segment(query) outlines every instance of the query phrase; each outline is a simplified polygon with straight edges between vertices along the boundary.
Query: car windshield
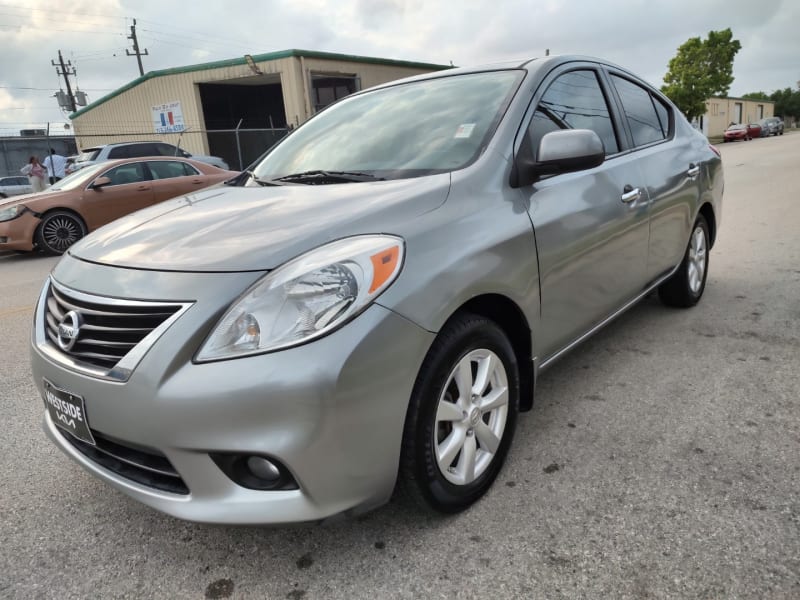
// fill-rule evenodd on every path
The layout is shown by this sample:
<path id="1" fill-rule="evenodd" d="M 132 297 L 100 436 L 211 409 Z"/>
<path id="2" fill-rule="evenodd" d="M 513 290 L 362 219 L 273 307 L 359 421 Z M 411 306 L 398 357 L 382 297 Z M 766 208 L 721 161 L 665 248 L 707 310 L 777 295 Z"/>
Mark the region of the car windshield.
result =
<path id="1" fill-rule="evenodd" d="M 82 162 L 95 160 L 99 153 L 101 149 L 99 148 L 91 148 L 83 150 L 76 158 L 75 162 Z"/>
<path id="2" fill-rule="evenodd" d="M 746 129 L 745 125 L 733 125 L 728 128 L 729 131 L 741 130 Z"/>
<path id="3" fill-rule="evenodd" d="M 327 108 L 278 144 L 253 170 L 254 179 L 262 182 L 278 179 L 299 182 L 304 178 L 333 176 L 332 180 L 317 183 L 410 177 L 450 171 L 464 167 L 475 159 L 485 147 L 524 74 L 518 70 L 506 70 L 444 77 L 400 84 L 347 98 Z"/>
<path id="4" fill-rule="evenodd" d="M 108 163 L 99 163 L 101 164 L 91 165 L 73 173 L 61 179 L 51 186 L 45 191 L 59 191 L 70 190 L 86 186 L 92 180 L 97 177 L 99 172 L 109 167 Z"/>

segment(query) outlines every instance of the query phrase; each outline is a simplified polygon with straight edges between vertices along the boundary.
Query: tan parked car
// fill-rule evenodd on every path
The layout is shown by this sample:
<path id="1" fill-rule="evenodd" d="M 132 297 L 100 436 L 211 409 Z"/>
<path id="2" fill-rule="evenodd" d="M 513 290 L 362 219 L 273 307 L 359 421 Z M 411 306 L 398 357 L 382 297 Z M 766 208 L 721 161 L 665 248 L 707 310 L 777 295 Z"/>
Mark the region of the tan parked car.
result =
<path id="1" fill-rule="evenodd" d="M 85 168 L 68 176 L 41 193 L 18 196 L 0 205 L 0 250 L 30 251 L 38 248 L 48 254 L 61 254 L 89 232 L 118 218 L 150 205 L 230 179 L 238 173 L 220 169 L 209 164 L 177 157 L 146 157 L 105 162 Z"/>

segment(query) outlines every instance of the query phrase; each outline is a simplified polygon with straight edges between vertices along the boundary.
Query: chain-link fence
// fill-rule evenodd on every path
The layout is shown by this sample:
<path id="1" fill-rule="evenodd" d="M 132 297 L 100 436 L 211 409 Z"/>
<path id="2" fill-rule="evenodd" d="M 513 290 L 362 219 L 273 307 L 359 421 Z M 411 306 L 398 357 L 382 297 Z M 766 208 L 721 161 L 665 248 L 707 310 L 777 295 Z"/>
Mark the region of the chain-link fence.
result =
<path id="1" fill-rule="evenodd" d="M 94 123 L 89 127 L 76 126 L 76 137 L 79 148 L 83 150 L 106 144 L 137 141 L 156 141 L 168 143 L 179 147 L 193 154 L 207 154 L 223 158 L 232 170 L 243 170 L 289 132 L 288 128 L 254 128 L 208 129 L 190 126 L 182 132 L 152 133 L 152 124 L 121 122 L 115 125 L 110 123 Z"/>

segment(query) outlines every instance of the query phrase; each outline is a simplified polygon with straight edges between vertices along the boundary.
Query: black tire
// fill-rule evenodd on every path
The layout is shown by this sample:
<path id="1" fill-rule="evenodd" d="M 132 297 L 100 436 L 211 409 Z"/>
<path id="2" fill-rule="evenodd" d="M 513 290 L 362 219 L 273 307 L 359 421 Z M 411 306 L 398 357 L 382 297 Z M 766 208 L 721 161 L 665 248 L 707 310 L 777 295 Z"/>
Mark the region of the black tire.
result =
<path id="1" fill-rule="evenodd" d="M 398 485 L 400 492 L 425 508 L 444 513 L 455 513 L 465 509 L 479 499 L 491 486 L 501 469 L 512 440 L 517 418 L 520 392 L 519 369 L 513 349 L 505 334 L 494 322 L 478 315 L 464 314 L 453 319 L 442 329 L 426 356 L 414 386 L 405 424 Z M 452 404 L 453 393 L 460 396 L 455 378 L 460 364 L 471 372 L 472 378 L 463 382 L 470 387 L 469 401 L 457 399 Z M 437 449 L 441 451 L 447 439 L 456 440 L 464 433 L 459 451 L 453 454 L 445 475 L 439 461 L 448 462 L 448 453 L 437 458 Z M 472 393 L 478 373 L 478 364 L 489 368 L 492 379 L 477 396 Z M 505 387 L 507 404 L 483 412 L 478 406 L 480 399 L 487 401 L 492 394 L 501 398 Z M 462 410 L 461 401 L 470 409 L 455 419 L 438 418 L 441 403 L 457 412 Z M 472 474 L 464 476 L 465 482 L 453 482 L 462 475 L 459 471 Z M 486 359 L 491 355 L 500 361 L 496 363 Z M 486 430 L 494 430 L 491 437 L 487 437 Z M 472 472 L 466 465 L 472 463 Z"/>
<path id="2" fill-rule="evenodd" d="M 658 291 L 661 301 L 668 306 L 687 308 L 695 305 L 699 301 L 703 294 L 708 273 L 710 242 L 709 229 L 706 220 L 702 215 L 698 215 L 693 227 L 684 257 L 677 271 L 665 282 L 659 286 Z M 698 243 L 697 236 L 702 235 L 702 246 L 704 251 L 702 257 L 703 273 L 697 278 L 697 254 L 696 250 Z"/>
<path id="3" fill-rule="evenodd" d="M 34 240 L 38 248 L 47 255 L 59 255 L 64 253 L 68 248 L 87 234 L 87 227 L 81 218 L 72 212 L 57 210 L 45 214 L 34 235 Z"/>

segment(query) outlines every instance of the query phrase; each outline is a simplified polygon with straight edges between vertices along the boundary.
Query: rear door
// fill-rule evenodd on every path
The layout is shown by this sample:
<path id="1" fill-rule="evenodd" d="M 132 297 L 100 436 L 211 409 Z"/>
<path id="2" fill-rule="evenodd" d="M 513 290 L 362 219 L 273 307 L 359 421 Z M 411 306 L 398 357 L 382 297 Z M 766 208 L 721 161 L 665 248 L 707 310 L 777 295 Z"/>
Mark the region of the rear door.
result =
<path id="1" fill-rule="evenodd" d="M 672 108 L 657 92 L 623 72 L 609 70 L 609 79 L 627 123 L 630 142 L 643 174 L 642 181 L 651 200 L 650 219 L 650 240 L 647 264 L 647 279 L 655 280 L 670 272 L 682 260 L 700 197 L 704 156 L 699 150 L 696 139 L 676 133 L 676 116 Z"/>
<path id="2" fill-rule="evenodd" d="M 642 175 L 634 157 L 626 151 L 626 136 L 620 126 L 599 66 L 587 64 L 582 66 L 565 66 L 551 73 L 536 92 L 528 125 L 528 139 L 535 157 L 541 137 L 550 131 L 563 128 L 591 129 L 598 134 L 605 146 L 607 160 L 598 167 L 583 171 L 546 177 L 521 190 L 529 202 L 529 212 L 535 233 L 539 260 L 542 328 L 539 343 L 543 364 L 643 290 L 647 260 L 649 208 Z"/>
<path id="3" fill-rule="evenodd" d="M 146 162 L 151 174 L 154 197 L 154 202 L 160 202 L 204 187 L 208 184 L 200 172 L 191 165 L 182 161 L 172 160 L 153 160 Z"/>

